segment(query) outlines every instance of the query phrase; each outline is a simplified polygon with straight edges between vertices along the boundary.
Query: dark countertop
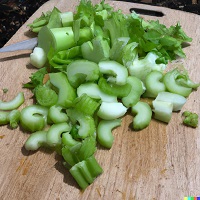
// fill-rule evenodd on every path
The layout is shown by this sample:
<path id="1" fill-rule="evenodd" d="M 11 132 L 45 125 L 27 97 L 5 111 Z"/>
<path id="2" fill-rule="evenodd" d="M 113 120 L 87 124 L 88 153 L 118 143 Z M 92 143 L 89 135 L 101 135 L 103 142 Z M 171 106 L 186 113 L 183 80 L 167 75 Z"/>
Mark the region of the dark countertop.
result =
<path id="1" fill-rule="evenodd" d="M 33 3 L 33 1 L 31 0 L 0 0 L 0 47 L 2 47 L 15 33 L 32 14 L 43 4 L 49 0 L 38 0 Z M 198 14 L 200 14 L 200 0 L 126 0 L 127 2 L 143 3 L 152 5 L 168 7 L 169 8 L 181 10 Z M 121 0 L 121 1 L 125 1 L 125 0 Z"/>

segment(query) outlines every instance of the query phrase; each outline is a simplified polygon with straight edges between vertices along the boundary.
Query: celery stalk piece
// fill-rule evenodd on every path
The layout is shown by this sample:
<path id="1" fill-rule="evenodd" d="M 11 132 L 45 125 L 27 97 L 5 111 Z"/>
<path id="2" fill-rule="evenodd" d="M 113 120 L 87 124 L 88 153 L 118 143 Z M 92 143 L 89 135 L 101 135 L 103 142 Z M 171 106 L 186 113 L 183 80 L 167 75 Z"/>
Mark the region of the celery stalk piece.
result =
<path id="1" fill-rule="evenodd" d="M 95 179 L 95 178 L 103 172 L 103 170 L 96 160 L 94 156 L 92 156 L 88 158 L 87 159 L 80 162 L 75 165 L 69 170 L 71 174 L 74 178 L 80 187 L 82 189 L 86 189 Z"/>
<path id="2" fill-rule="evenodd" d="M 93 115 L 99 106 L 101 104 L 98 102 L 97 101 L 86 94 L 85 93 L 83 94 L 79 97 L 76 98 L 73 103 L 73 107 L 78 110 L 86 114 L 87 115 L 89 115 L 93 116 Z"/>
<path id="3" fill-rule="evenodd" d="M 158 94 L 158 95 L 155 100 L 168 102 L 173 104 L 173 111 L 177 111 L 181 110 L 181 109 L 186 102 L 186 98 L 178 94 L 176 94 L 168 92 L 161 92 L 159 93 Z"/>
<path id="4" fill-rule="evenodd" d="M 22 109 L 20 117 L 20 123 L 22 127 L 23 128 L 28 131 L 33 132 L 41 130 L 44 128 L 47 122 L 48 108 L 38 105 L 31 105 Z"/>
<path id="5" fill-rule="evenodd" d="M 131 85 L 131 90 L 128 95 L 122 98 L 122 103 L 128 108 L 136 104 L 140 99 L 140 98 L 143 93 L 145 89 L 144 88 L 143 83 L 139 78 L 132 76 L 128 76 L 127 81 L 127 83 Z"/>
<path id="6" fill-rule="evenodd" d="M 24 100 L 24 94 L 23 92 L 19 92 L 12 100 L 5 102 L 0 100 L 0 110 L 11 110 L 16 109 L 21 106 L 24 102 L 25 98 Z"/>
<path id="7" fill-rule="evenodd" d="M 107 80 L 109 82 L 110 82 L 114 83 L 118 85 L 122 85 L 126 84 L 127 79 L 128 75 L 128 71 L 126 67 L 125 67 L 119 63 L 115 61 L 102 61 L 97 65 L 99 65 L 99 69 L 102 74 L 106 74 L 110 75 Z"/>
<path id="8" fill-rule="evenodd" d="M 47 131 L 37 131 L 33 133 L 28 137 L 28 138 L 25 143 L 25 145 L 24 145 L 26 150 L 30 150 L 33 151 L 37 150 L 42 146 L 46 146 L 47 144 L 46 138 L 47 132 Z"/>
<path id="9" fill-rule="evenodd" d="M 84 113 L 73 108 L 71 108 L 67 110 L 67 113 L 69 117 L 73 124 L 76 124 L 78 122 L 80 126 L 78 130 L 78 134 L 77 137 L 83 139 L 94 134 L 95 130 L 95 125 L 94 120 L 91 116 L 87 115 Z"/>
<path id="10" fill-rule="evenodd" d="M 36 47 L 32 50 L 34 51 L 30 54 L 30 63 L 37 68 L 42 68 L 45 64 L 47 60 L 47 56 L 45 52 L 42 48 L 38 47 Z"/>
<path id="11" fill-rule="evenodd" d="M 108 83 L 106 79 L 102 77 L 101 77 L 98 82 L 99 88 L 105 93 L 109 95 L 116 96 L 116 97 L 121 98 L 125 97 L 130 93 L 131 89 L 131 85 L 127 83 L 123 85 L 119 85 L 112 83 Z"/>
<path id="12" fill-rule="evenodd" d="M 57 147 L 55 146 L 61 145 L 62 140 L 61 137 L 62 133 L 69 132 L 71 130 L 71 126 L 68 123 L 64 122 L 63 123 L 53 124 L 49 129 L 46 136 L 47 144 L 52 147 Z"/>
<path id="13" fill-rule="evenodd" d="M 74 35 L 72 28 L 73 27 L 61 27 L 59 28 L 51 28 L 50 30 L 52 34 L 53 43 L 53 47 L 57 53 L 58 52 L 64 50 L 66 50 L 74 46 L 75 46 Z"/>
<path id="14" fill-rule="evenodd" d="M 68 121 L 68 117 L 66 113 L 66 111 L 63 111 L 63 107 L 57 105 L 53 105 L 55 106 L 52 106 L 49 108 L 48 117 L 50 120 L 51 121 L 56 124 L 59 123 L 66 122 Z"/>
<path id="15" fill-rule="evenodd" d="M 74 89 L 70 84 L 65 73 L 61 72 L 57 72 L 57 73 L 49 73 L 50 81 L 59 91 L 58 92 L 58 100 L 56 104 L 63 107 L 63 108 L 67 108 L 71 106 L 72 104 L 72 103 L 76 97 L 76 93 Z"/>
<path id="16" fill-rule="evenodd" d="M 124 116 L 127 111 L 127 109 L 122 103 L 118 102 L 102 102 L 102 103 L 97 113 L 98 116 L 102 119 L 109 120 L 113 120 L 118 118 Z"/>
<path id="17" fill-rule="evenodd" d="M 138 54 L 136 57 L 128 67 L 128 72 L 129 70 L 130 75 L 135 76 L 142 80 L 143 81 L 145 81 L 146 77 L 150 72 L 154 70 L 163 72 L 166 67 L 166 65 L 164 64 L 158 64 L 157 65 L 156 60 L 158 57 L 155 53 L 151 52 L 149 52 L 146 56 L 145 58 L 141 59 L 138 58 Z"/>
<path id="18" fill-rule="evenodd" d="M 110 48 L 108 42 L 100 36 L 97 36 L 91 41 L 86 42 L 81 45 L 81 49 L 82 53 L 84 59 L 92 61 L 96 63 L 98 63 L 102 60 L 108 59 L 109 58 L 109 54 Z"/>
<path id="19" fill-rule="evenodd" d="M 59 14 L 61 15 L 60 16 L 62 24 L 63 27 L 72 26 L 74 18 L 73 17 L 73 12 L 63 12 Z"/>
<path id="20" fill-rule="evenodd" d="M 158 120 L 166 123 L 169 123 L 170 119 L 171 120 L 173 108 L 173 104 L 169 102 L 155 100 L 152 102 L 153 106 L 153 111 L 154 113 L 153 117 Z"/>
<path id="21" fill-rule="evenodd" d="M 165 85 L 162 81 L 163 77 L 163 73 L 159 71 L 153 71 L 151 72 L 146 76 L 145 83 L 146 90 L 144 94 L 142 95 L 145 97 L 149 97 L 153 98 L 157 97 L 157 96 L 160 92 L 164 92 L 166 89 Z"/>
<path id="22" fill-rule="evenodd" d="M 93 83 L 83 83 L 85 84 L 81 84 L 77 89 L 77 93 L 78 97 L 79 97 L 85 93 L 86 94 L 92 98 L 97 99 L 101 99 L 101 101 L 108 102 L 117 102 L 117 96 L 113 95 L 110 95 L 105 93 L 101 90 L 97 84 Z"/>
<path id="23" fill-rule="evenodd" d="M 98 125 L 97 130 L 97 140 L 103 147 L 110 148 L 112 147 L 114 141 L 114 137 L 112 133 L 112 129 L 116 128 L 116 127 L 121 125 L 121 119 L 117 119 L 113 120 L 101 120 Z"/>
<path id="24" fill-rule="evenodd" d="M 0 111 L 0 126 L 3 125 L 10 124 L 10 127 L 13 129 L 17 128 L 19 123 L 20 117 L 20 111 L 18 110 L 13 110 L 9 112 L 5 111 Z"/>
<path id="25" fill-rule="evenodd" d="M 176 81 L 177 76 L 181 74 L 180 73 L 177 69 L 173 69 L 175 70 L 172 70 L 166 73 L 164 77 L 163 81 L 166 87 L 169 92 L 174 93 L 181 95 L 185 97 L 188 97 L 192 91 L 192 88 L 186 87 L 178 84 Z"/>
<path id="26" fill-rule="evenodd" d="M 74 88 L 76 88 L 81 84 L 85 82 L 92 82 L 98 80 L 99 76 L 99 68 L 97 64 L 93 62 L 86 60 L 77 60 L 71 63 L 67 66 L 67 76 L 70 83 Z"/>
<path id="27" fill-rule="evenodd" d="M 134 115 L 135 115 L 133 119 L 133 129 L 139 131 L 137 130 L 141 130 L 147 127 L 150 123 L 152 116 L 152 112 L 151 108 L 148 103 L 144 102 L 140 102 L 140 100 L 138 103 L 131 107 L 131 110 Z"/>

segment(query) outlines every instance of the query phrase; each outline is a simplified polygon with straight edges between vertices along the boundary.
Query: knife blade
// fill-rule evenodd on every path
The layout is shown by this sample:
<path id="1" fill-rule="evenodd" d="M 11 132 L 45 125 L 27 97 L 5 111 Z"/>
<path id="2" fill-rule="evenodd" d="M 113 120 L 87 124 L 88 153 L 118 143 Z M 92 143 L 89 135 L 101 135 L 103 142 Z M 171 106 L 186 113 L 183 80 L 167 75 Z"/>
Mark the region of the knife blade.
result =
<path id="1" fill-rule="evenodd" d="M 9 52 L 21 50 L 31 50 L 35 48 L 33 47 L 37 47 L 36 46 L 38 42 L 38 41 L 37 37 L 30 39 L 19 42 L 6 46 L 5 46 L 0 49 L 0 53 L 7 52 Z"/>

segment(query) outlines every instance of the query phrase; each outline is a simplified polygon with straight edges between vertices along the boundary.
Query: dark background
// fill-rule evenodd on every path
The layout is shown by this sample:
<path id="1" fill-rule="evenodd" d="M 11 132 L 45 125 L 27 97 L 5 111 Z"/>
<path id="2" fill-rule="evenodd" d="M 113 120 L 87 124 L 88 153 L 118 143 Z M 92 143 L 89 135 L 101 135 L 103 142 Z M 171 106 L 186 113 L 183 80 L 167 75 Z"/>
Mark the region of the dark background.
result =
<path id="1" fill-rule="evenodd" d="M 15 33 L 23 24 L 40 6 L 46 2 L 48 1 L 46 0 L 38 0 L 33 2 L 33 0 L 0 0 L 0 47 L 2 47 Z M 181 10 L 198 14 L 200 14 L 200 0 L 126 0 L 128 2 L 132 2 L 139 3 L 148 4 L 152 5 L 168 7 L 169 8 Z M 125 0 L 121 0 L 121 1 L 125 1 Z"/>

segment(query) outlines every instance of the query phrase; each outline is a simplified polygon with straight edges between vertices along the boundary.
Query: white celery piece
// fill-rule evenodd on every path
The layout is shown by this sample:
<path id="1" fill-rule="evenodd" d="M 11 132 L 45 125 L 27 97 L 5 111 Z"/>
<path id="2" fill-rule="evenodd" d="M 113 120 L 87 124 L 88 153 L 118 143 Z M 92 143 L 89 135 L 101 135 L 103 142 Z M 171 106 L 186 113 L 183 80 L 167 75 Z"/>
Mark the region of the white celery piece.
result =
<path id="1" fill-rule="evenodd" d="M 168 102 L 173 104 L 173 111 L 177 111 L 181 110 L 181 109 L 186 102 L 186 98 L 178 94 L 167 92 L 160 92 L 156 98 L 156 100 L 161 101 Z"/>
<path id="2" fill-rule="evenodd" d="M 100 90 L 99 86 L 97 84 L 93 83 L 83 83 L 85 84 L 81 84 L 77 89 L 77 94 L 79 98 L 82 94 L 86 93 L 84 94 L 86 94 L 92 98 L 96 99 L 100 99 L 105 102 L 117 102 L 117 97 L 115 96 L 109 95 Z"/>
<path id="3" fill-rule="evenodd" d="M 126 80 L 128 76 L 128 71 L 126 67 L 115 61 L 103 61 L 99 62 L 99 69 L 101 73 L 111 75 L 108 79 L 109 82 L 115 83 L 119 85 L 123 85 L 126 84 Z"/>
<path id="4" fill-rule="evenodd" d="M 172 115 L 173 105 L 172 103 L 163 101 L 154 100 L 152 103 L 153 105 L 153 109 L 154 115 L 153 117 L 158 120 L 161 121 L 168 123 L 170 120 Z"/>
<path id="5" fill-rule="evenodd" d="M 45 52 L 42 48 L 38 47 L 35 47 L 33 51 L 30 55 L 30 63 L 37 68 L 42 68 L 45 64 L 47 60 L 47 57 Z"/>
<path id="6" fill-rule="evenodd" d="M 118 102 L 102 102 L 102 103 L 97 113 L 98 116 L 102 119 L 109 120 L 113 120 L 123 116 L 127 111 L 127 109 L 122 103 Z"/>

